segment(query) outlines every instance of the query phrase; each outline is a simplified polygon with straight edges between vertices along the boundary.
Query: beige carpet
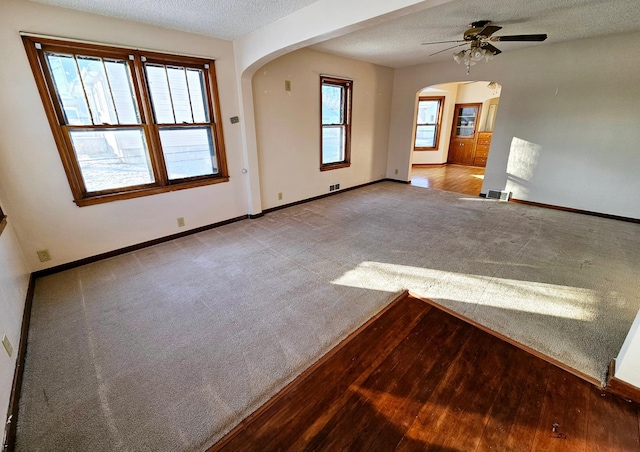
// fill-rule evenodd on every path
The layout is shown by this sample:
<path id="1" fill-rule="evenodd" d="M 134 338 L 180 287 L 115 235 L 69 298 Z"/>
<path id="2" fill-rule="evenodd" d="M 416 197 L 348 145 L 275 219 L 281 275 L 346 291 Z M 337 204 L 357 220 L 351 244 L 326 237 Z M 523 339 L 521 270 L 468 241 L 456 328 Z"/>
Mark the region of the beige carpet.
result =
<path id="1" fill-rule="evenodd" d="M 44 278 L 37 280 L 18 425 L 17 450 L 105 451 L 122 450 L 184 451 L 205 449 L 406 288 L 450 308 L 597 379 L 604 378 L 607 362 L 616 356 L 640 304 L 640 229 L 639 225 L 385 182 L 276 212 Z"/>

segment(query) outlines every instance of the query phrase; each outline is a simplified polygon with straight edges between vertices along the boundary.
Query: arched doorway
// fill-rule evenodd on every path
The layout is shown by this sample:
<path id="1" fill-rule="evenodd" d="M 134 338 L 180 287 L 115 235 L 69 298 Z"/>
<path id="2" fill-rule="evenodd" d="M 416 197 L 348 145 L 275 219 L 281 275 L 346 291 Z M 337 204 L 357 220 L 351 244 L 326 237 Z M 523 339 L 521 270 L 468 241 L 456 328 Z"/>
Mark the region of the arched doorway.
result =
<path id="1" fill-rule="evenodd" d="M 484 169 L 489 155 L 491 140 L 502 86 L 495 82 L 483 81 L 475 82 L 455 82 L 436 85 L 426 88 L 417 93 L 410 178 L 413 185 L 463 193 L 471 195 L 479 195 L 484 175 Z"/>

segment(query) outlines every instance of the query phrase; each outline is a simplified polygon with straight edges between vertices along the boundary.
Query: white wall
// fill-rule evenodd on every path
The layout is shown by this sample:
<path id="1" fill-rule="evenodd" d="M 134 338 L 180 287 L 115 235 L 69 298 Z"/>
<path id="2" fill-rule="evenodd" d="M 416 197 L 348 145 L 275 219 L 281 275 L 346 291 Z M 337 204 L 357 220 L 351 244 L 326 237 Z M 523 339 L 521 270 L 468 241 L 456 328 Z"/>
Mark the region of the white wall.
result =
<path id="1" fill-rule="evenodd" d="M 389 133 L 391 95 L 393 80 L 393 69 L 336 56 L 308 49 L 302 49 L 278 58 L 259 69 L 254 76 L 253 83 L 255 116 L 262 199 L 262 207 L 266 209 L 330 192 L 329 186 L 339 182 L 342 189 L 384 178 L 386 173 L 387 149 Z M 353 80 L 351 159 L 351 167 L 320 172 L 320 74 L 338 76 Z M 291 81 L 291 91 L 285 91 L 285 80 Z M 283 193 L 283 199 L 278 201 L 278 193 Z"/>
<path id="2" fill-rule="evenodd" d="M 615 377 L 640 389 L 640 311 L 639 311 L 625 340 L 616 361 Z"/>
<path id="3" fill-rule="evenodd" d="M 246 214 L 248 210 L 242 150 L 240 125 L 230 125 L 228 118 L 238 114 L 237 87 L 232 43 L 211 38 L 29 2 L 4 0 L 0 6 L 0 53 L 4 62 L 0 67 L 0 85 L 3 89 L 0 111 L 0 187 L 11 207 L 13 225 L 29 267 L 33 271 L 60 264 Z M 75 205 L 18 31 L 23 31 L 170 52 L 215 58 L 230 182 L 81 208 Z M 40 249 L 49 249 L 53 260 L 45 264 L 39 263 L 35 251 Z M 177 228 L 176 217 L 185 217 L 186 228 Z"/>
<path id="4" fill-rule="evenodd" d="M 18 244 L 11 222 L 11 215 L 8 224 L 0 236 L 0 340 L 5 334 L 13 347 L 13 356 L 9 357 L 4 348 L 0 346 L 0 419 L 5 419 L 8 408 L 15 368 L 20 336 L 22 319 L 29 277 L 29 272 Z M 3 204 L 5 214 L 10 213 Z"/>
<path id="5" fill-rule="evenodd" d="M 640 132 L 639 89 L 640 59 L 629 57 L 629 48 L 640 48 L 640 32 L 552 44 L 541 44 L 502 54 L 487 63 L 481 63 L 471 67 L 471 78 L 478 80 L 496 80 L 503 88 L 482 190 L 510 188 L 518 199 L 640 219 Z M 416 92 L 426 86 L 457 80 L 464 76 L 465 68 L 452 61 L 395 70 L 387 177 L 408 180 L 415 101 Z M 520 180 L 512 174 L 514 166 L 519 166 Z M 517 138 L 510 165 L 507 170 L 513 141 Z M 400 175 L 394 176 L 394 168 L 400 168 Z"/>

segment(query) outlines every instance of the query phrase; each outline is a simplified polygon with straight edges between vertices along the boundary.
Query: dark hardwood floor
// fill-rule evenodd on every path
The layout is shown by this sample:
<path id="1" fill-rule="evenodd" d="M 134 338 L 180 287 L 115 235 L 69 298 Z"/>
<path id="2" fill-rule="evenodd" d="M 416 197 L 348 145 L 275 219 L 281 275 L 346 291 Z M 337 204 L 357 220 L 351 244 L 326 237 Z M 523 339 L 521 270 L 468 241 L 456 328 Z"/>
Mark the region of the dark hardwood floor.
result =
<path id="1" fill-rule="evenodd" d="M 484 176 L 485 168 L 481 167 L 448 164 L 447 165 L 429 166 L 418 166 L 414 165 L 411 170 L 411 184 L 414 185 L 428 188 L 432 188 L 475 196 L 479 195 L 481 190 Z"/>
<path id="2" fill-rule="evenodd" d="M 264 407 L 240 425 L 211 449 L 229 451 L 245 450 L 265 451 L 286 450 L 371 451 L 406 450 L 471 451 L 479 450 L 512 451 L 640 451 L 640 410 L 569 373 L 423 301 L 408 296 L 393 303 L 388 310 L 334 350 L 323 360 L 296 380 Z"/>

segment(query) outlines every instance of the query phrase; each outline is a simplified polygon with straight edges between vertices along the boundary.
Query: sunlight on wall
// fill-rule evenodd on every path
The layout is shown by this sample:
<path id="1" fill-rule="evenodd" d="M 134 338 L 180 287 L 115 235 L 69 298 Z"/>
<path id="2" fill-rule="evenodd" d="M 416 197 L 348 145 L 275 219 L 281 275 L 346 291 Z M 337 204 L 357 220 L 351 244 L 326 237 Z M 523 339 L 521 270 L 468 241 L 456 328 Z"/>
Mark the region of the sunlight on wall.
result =
<path id="1" fill-rule="evenodd" d="M 596 308 L 600 294 L 593 290 L 535 282 L 500 278 L 443 271 L 409 266 L 376 262 L 362 262 L 355 268 L 348 271 L 332 282 L 333 284 L 381 291 L 394 292 L 407 288 L 415 293 L 435 300 L 442 299 L 502 309 L 584 321 L 592 321 L 597 317 Z"/>
<path id="2" fill-rule="evenodd" d="M 519 138 L 514 137 L 511 143 L 510 151 L 507 166 L 507 182 L 505 190 L 512 192 L 515 197 L 521 197 L 528 194 L 530 183 L 534 176 L 541 150 L 541 146 Z"/>

